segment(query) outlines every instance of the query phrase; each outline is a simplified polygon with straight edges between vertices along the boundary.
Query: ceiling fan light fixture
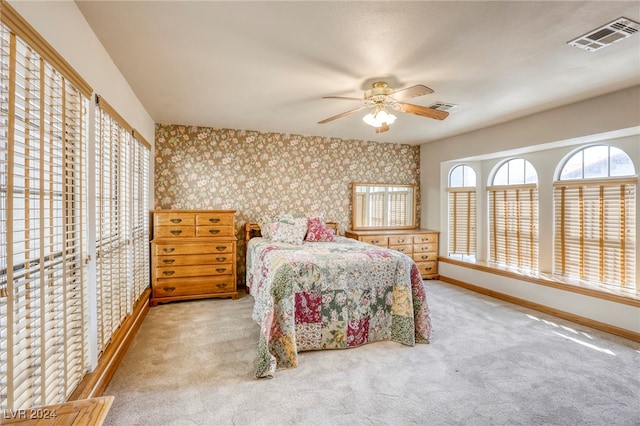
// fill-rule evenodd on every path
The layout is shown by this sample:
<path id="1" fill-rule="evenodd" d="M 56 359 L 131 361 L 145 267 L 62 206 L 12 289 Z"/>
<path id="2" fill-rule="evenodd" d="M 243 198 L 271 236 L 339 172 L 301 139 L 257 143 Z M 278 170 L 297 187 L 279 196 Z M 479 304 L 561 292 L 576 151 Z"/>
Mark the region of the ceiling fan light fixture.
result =
<path id="1" fill-rule="evenodd" d="M 376 109 L 363 117 L 363 121 L 370 126 L 378 128 L 385 124 L 389 125 L 394 123 L 396 119 L 396 116 L 387 112 L 384 108 Z"/>

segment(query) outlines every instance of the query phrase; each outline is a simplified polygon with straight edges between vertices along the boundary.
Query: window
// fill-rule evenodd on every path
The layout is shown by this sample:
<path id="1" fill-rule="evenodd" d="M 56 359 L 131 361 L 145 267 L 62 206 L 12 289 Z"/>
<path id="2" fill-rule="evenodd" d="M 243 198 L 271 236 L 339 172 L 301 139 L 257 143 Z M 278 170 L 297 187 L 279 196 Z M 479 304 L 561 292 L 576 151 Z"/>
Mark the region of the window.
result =
<path id="1" fill-rule="evenodd" d="M 149 258 L 148 183 L 149 145 L 141 139 L 105 100 L 98 96 L 98 107 L 96 111 L 96 162 L 95 166 L 96 198 L 96 247 L 98 350 L 101 354 L 110 341 L 113 334 L 132 311 L 134 303 L 149 285 Z"/>
<path id="2" fill-rule="evenodd" d="M 506 265 L 520 267 L 534 270 L 538 270 L 538 203 L 537 174 L 535 168 L 527 161 L 523 159 L 512 159 L 503 163 L 494 174 L 492 184 L 487 189 L 488 197 L 490 244 L 490 261 Z"/>
<path id="3" fill-rule="evenodd" d="M 88 334 L 85 319 L 88 312 L 85 259 L 86 253 L 86 147 L 88 132 L 88 100 L 91 90 L 81 78 L 47 48 L 45 44 L 13 10 L 3 1 L 0 28 L 0 309 L 0 410 L 19 409 L 62 402 L 74 389 L 88 370 Z"/>
<path id="4" fill-rule="evenodd" d="M 18 410 L 63 402 L 70 396 L 98 358 L 96 347 L 102 352 L 116 329 L 149 285 L 149 145 L 105 104 L 96 109 L 97 134 L 89 133 L 92 88 L 5 2 L 1 1 L 0 23 L 0 410 Z M 95 194 L 98 223 L 96 241 L 89 241 L 87 225 L 88 206 Z M 95 244 L 100 257 L 96 262 L 99 278 L 89 275 L 88 254 Z M 96 136 L 96 164 L 88 164 L 86 156 L 89 140 Z M 96 186 L 89 188 L 86 181 L 90 173 L 96 173 Z M 97 311 L 90 297 L 94 284 L 97 288 Z"/>
<path id="5" fill-rule="evenodd" d="M 449 255 L 475 255 L 476 251 L 476 173 L 469 165 L 458 165 L 452 169 L 449 176 L 448 197 L 448 206 L 449 240 L 448 249 Z"/>
<path id="6" fill-rule="evenodd" d="M 572 155 L 566 160 L 554 185 L 554 214 L 555 218 L 554 259 L 554 272 L 561 275 L 629 288 L 635 288 L 636 250 L 635 229 L 636 182 L 635 169 L 629 156 L 623 151 L 615 147 L 604 145 L 595 145 L 580 150 Z"/>

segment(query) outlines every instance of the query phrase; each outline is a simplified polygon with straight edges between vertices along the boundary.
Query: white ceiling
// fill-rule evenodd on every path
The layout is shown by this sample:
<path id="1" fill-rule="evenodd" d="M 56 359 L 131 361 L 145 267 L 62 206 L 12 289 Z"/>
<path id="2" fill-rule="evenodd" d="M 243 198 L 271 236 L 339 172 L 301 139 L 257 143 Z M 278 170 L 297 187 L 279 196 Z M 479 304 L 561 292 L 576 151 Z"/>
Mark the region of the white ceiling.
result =
<path id="1" fill-rule="evenodd" d="M 76 0 L 78 7 L 155 122 L 297 134 L 411 144 L 418 144 L 452 136 L 620 89 L 640 84 L 640 33 L 593 53 L 566 45 L 568 41 L 622 16 L 640 22 L 640 2 L 583 1 L 495 1 L 354 2 L 186 1 L 114 1 Z M 419 84 L 427 85 L 436 92 L 408 101 L 425 107 L 437 101 L 458 104 L 446 120 L 440 121 L 399 112 L 397 121 L 387 133 L 377 134 L 361 120 L 365 110 L 320 126 L 318 121 L 359 106 L 357 102 L 323 99 L 323 95 L 361 97 L 375 80 L 384 80 L 397 89 Z"/>

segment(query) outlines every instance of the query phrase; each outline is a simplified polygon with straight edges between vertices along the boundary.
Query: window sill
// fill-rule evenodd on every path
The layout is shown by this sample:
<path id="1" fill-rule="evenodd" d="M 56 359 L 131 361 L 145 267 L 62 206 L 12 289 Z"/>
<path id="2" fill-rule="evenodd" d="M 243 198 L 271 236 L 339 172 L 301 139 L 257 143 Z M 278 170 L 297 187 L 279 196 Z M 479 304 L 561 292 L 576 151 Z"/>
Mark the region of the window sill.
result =
<path id="1" fill-rule="evenodd" d="M 633 289 L 624 289 L 586 281 L 567 278 L 547 273 L 535 272 L 513 267 L 509 267 L 485 261 L 480 261 L 465 256 L 455 257 L 444 257 L 442 256 L 437 259 L 442 262 L 499 275 L 532 283 L 581 294 L 605 300 L 608 300 L 636 307 L 640 307 L 640 291 Z"/>

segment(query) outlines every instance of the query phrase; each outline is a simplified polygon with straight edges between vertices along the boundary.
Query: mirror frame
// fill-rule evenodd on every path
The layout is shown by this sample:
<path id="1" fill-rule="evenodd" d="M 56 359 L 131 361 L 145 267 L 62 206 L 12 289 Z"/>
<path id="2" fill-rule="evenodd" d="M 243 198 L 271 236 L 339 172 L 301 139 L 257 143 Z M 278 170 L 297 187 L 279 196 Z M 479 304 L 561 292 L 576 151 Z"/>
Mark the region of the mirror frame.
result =
<path id="1" fill-rule="evenodd" d="M 407 184 L 396 184 L 372 183 L 354 182 L 352 185 L 352 198 L 351 203 L 352 213 L 351 230 L 383 230 L 406 229 L 412 229 L 416 227 L 416 218 L 417 208 L 416 204 L 417 200 L 417 185 Z M 357 212 L 356 205 L 357 187 L 363 187 L 361 186 L 370 187 L 405 187 L 412 190 L 413 194 L 412 201 L 412 215 L 411 222 L 404 226 L 356 226 L 356 216 Z"/>

